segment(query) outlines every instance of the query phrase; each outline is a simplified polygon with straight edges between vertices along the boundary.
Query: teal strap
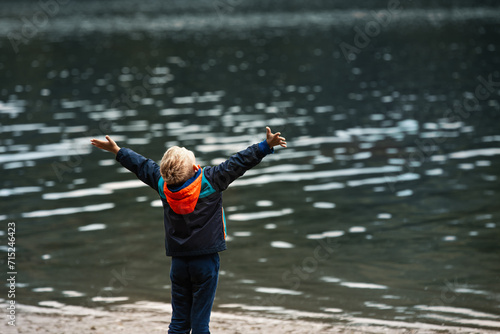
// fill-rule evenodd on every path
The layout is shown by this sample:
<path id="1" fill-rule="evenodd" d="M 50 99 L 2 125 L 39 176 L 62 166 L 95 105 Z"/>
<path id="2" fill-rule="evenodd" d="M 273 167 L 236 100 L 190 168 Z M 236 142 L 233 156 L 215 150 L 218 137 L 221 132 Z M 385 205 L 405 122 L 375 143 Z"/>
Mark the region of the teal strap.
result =
<path id="1" fill-rule="evenodd" d="M 166 197 L 164 193 L 164 185 L 165 183 L 163 178 L 161 176 L 158 182 L 158 190 L 160 197 L 166 200 Z"/>
<path id="2" fill-rule="evenodd" d="M 208 196 L 216 192 L 215 189 L 214 189 L 206 178 L 204 172 L 204 168 L 202 171 L 202 180 L 201 191 L 199 197 L 199 198 L 203 198 Z"/>

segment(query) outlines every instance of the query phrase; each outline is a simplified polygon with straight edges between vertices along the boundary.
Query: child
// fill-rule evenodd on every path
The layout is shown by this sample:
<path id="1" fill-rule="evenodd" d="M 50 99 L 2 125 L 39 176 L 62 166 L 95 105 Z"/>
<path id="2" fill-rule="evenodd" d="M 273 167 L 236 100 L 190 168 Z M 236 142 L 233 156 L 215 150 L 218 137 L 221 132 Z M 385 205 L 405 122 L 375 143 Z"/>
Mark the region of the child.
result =
<path id="1" fill-rule="evenodd" d="M 266 132 L 267 139 L 233 155 L 226 161 L 217 166 L 201 168 L 196 162 L 193 152 L 175 145 L 166 151 L 159 166 L 153 161 L 142 156 L 127 148 L 121 148 L 107 135 L 105 140 L 91 139 L 92 145 L 115 154 L 116 160 L 133 173 L 142 181 L 159 193 L 164 210 L 165 244 L 167 256 L 172 256 L 170 276 L 172 284 L 172 317 L 168 333 L 188 333 L 192 330 L 192 334 L 209 333 L 209 321 L 218 281 L 219 265 L 219 252 L 226 249 L 226 223 L 222 206 L 222 192 L 236 179 L 241 176 L 249 169 L 257 165 L 266 155 L 274 152 L 273 146 L 286 147 L 286 142 L 279 132 L 274 134 L 268 126 Z"/>

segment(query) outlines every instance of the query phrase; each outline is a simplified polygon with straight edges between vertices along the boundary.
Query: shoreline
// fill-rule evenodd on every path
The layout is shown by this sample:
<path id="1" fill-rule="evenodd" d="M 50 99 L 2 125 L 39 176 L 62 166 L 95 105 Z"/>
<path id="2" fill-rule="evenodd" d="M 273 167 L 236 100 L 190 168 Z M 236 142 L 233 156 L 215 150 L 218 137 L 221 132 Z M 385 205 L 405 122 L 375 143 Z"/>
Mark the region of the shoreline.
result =
<path id="1" fill-rule="evenodd" d="M 142 302 L 114 306 L 107 309 L 93 309 L 75 306 L 64 305 L 53 302 L 52 307 L 47 307 L 24 305 L 18 305 L 16 316 L 16 326 L 8 326 L 7 321 L 7 314 L 5 314 L 2 332 L 7 333 L 52 333 L 56 334 L 93 333 L 97 334 L 114 333 L 130 334 L 145 333 L 167 333 L 171 313 L 169 304 Z M 330 320 L 316 321 L 300 318 L 280 318 L 275 315 L 249 312 L 229 312 L 213 311 L 210 326 L 212 334 L 266 334 L 347 333 L 351 334 L 358 333 L 376 334 L 381 333 L 395 334 L 454 333 L 483 333 L 488 334 L 498 333 L 497 331 L 465 327 L 443 326 L 421 323 L 410 323 L 361 318 Z M 2 304 L 3 309 L 7 304 Z"/>

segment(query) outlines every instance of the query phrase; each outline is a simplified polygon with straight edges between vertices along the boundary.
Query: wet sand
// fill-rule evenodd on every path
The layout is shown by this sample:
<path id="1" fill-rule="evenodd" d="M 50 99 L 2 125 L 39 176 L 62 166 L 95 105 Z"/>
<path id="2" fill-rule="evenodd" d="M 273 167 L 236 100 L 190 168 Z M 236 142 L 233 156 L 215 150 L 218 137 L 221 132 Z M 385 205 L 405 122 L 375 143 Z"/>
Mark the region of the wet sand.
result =
<path id="1" fill-rule="evenodd" d="M 139 303 L 116 306 L 108 310 L 100 309 L 91 309 L 73 306 L 51 307 L 42 307 L 19 305 L 17 311 L 15 327 L 2 325 L 2 333 L 52 333 L 56 334 L 93 333 L 97 334 L 112 333 L 134 334 L 141 333 L 166 333 L 168 328 L 170 313 L 166 304 L 155 304 Z M 272 315 L 213 312 L 211 323 L 211 332 L 217 334 L 255 334 L 259 333 L 272 334 L 315 333 L 403 333 L 407 334 L 440 333 L 494 333 L 494 331 L 457 327 L 442 326 L 419 323 L 400 323 L 377 321 L 372 319 L 375 323 L 367 324 L 367 319 L 361 319 L 360 323 L 338 320 L 334 322 L 322 322 L 298 319 L 283 319 Z"/>

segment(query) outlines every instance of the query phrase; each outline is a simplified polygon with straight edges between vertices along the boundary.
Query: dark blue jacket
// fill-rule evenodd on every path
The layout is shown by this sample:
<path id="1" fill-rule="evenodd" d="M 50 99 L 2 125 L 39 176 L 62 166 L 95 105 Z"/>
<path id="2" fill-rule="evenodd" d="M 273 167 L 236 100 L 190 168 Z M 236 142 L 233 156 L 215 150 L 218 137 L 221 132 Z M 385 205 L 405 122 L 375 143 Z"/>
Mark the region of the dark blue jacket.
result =
<path id="1" fill-rule="evenodd" d="M 142 181 L 159 193 L 163 206 L 164 212 L 165 244 L 167 256 L 192 256 L 216 253 L 226 249 L 226 223 L 222 203 L 222 192 L 235 180 L 242 175 L 249 169 L 255 166 L 268 154 L 273 153 L 265 140 L 233 155 L 229 159 L 217 166 L 211 166 L 200 169 L 194 177 L 188 180 L 178 189 L 167 188 L 171 192 L 181 191 L 190 185 L 201 177 L 201 187 L 194 211 L 187 214 L 178 214 L 172 209 L 167 200 L 165 183 L 160 173 L 160 166 L 152 160 L 144 157 L 128 148 L 123 148 L 116 154 L 116 160 L 133 173 Z"/>

